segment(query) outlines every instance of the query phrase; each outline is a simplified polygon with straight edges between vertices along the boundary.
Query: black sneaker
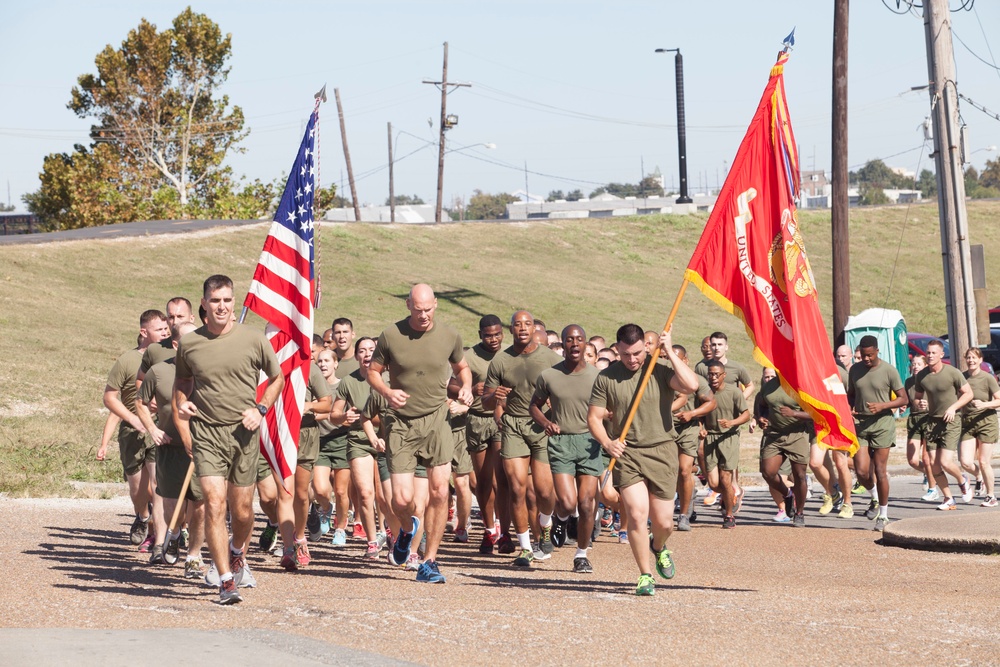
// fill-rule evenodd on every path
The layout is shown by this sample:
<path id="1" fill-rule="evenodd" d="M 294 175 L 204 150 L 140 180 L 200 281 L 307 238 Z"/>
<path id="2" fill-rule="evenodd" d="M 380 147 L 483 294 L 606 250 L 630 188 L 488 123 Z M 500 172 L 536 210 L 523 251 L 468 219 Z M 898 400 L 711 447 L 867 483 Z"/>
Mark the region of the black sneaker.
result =
<path id="1" fill-rule="evenodd" d="M 511 563 L 516 567 L 529 567 L 534 560 L 534 555 L 532 549 L 522 549 L 518 557 Z"/>
<path id="2" fill-rule="evenodd" d="M 874 520 L 879 514 L 878 501 L 873 498 L 870 502 L 869 506 L 865 514 L 866 518 L 870 520 Z"/>
<path id="3" fill-rule="evenodd" d="M 180 542 L 181 536 L 179 535 L 175 536 L 171 534 L 163 551 L 163 559 L 166 564 L 171 565 L 175 564 L 179 558 Z"/>
<path id="4" fill-rule="evenodd" d="M 162 545 L 157 544 L 151 548 L 151 554 L 149 560 L 149 564 L 154 565 L 160 564 L 164 564 L 164 551 Z"/>
<path id="5" fill-rule="evenodd" d="M 793 527 L 798 528 L 805 527 L 805 523 L 804 514 L 799 513 L 794 515 L 792 525 Z"/>
<path id="6" fill-rule="evenodd" d="M 541 528 L 541 536 L 539 542 L 539 547 L 542 553 L 549 555 L 553 552 L 552 530 L 552 526 L 551 526 Z"/>
<path id="7" fill-rule="evenodd" d="M 278 538 L 278 527 L 268 523 L 263 530 L 259 539 L 258 546 L 263 553 L 269 553 L 273 550 Z"/>
<path id="8" fill-rule="evenodd" d="M 578 557 L 574 559 L 573 573 L 592 573 L 593 569 L 589 559 L 585 557 Z"/>
<path id="9" fill-rule="evenodd" d="M 551 532 L 551 542 L 556 547 L 562 547 L 566 543 L 567 531 L 567 522 L 556 517 L 553 517 L 553 522 Z"/>
<path id="10" fill-rule="evenodd" d="M 578 517 L 569 517 L 566 527 L 566 543 L 577 543 Z"/>
<path id="11" fill-rule="evenodd" d="M 724 529 L 731 529 L 735 528 L 736 522 L 735 517 L 731 515 L 723 516 L 723 520 L 722 527 Z"/>
<path id="12" fill-rule="evenodd" d="M 130 542 L 134 545 L 141 545 L 145 540 L 148 533 L 148 525 L 149 519 L 145 520 L 142 519 L 138 516 L 136 516 L 130 528 L 129 534 Z"/>
<path id="13" fill-rule="evenodd" d="M 794 516 L 796 510 L 794 496 L 793 492 L 789 492 L 784 501 L 785 505 L 785 511 L 786 515 L 790 516 Z"/>
<path id="14" fill-rule="evenodd" d="M 311 541 L 318 541 L 322 536 L 320 532 L 320 519 L 318 507 L 317 503 L 311 503 L 307 519 L 306 526 Z"/>

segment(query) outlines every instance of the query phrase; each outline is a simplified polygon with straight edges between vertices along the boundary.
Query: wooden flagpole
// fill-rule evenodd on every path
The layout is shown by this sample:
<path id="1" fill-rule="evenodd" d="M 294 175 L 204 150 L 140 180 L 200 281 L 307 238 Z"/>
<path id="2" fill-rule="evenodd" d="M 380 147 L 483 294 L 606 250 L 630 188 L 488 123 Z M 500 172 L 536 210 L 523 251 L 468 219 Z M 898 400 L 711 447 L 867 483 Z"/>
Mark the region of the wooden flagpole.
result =
<path id="1" fill-rule="evenodd" d="M 615 439 L 624 442 L 630 429 L 639 404 L 643 396 L 650 377 L 660 355 L 660 348 L 658 344 L 650 358 L 649 363 L 637 389 L 628 414 L 622 428 L 622 433 Z M 662 331 L 669 331 L 671 327 L 689 282 L 686 278 L 682 283 L 666 322 Z M 603 490 L 618 459 L 612 458 L 600 485 Z"/>

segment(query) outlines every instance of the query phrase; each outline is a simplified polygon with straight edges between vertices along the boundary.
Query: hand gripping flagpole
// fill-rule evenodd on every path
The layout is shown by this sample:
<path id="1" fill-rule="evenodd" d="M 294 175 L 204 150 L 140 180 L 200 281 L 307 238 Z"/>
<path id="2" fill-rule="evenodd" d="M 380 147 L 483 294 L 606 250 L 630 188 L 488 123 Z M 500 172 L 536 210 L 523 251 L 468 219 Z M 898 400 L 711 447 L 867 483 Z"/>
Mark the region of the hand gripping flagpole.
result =
<path id="1" fill-rule="evenodd" d="M 630 408 L 620 434 L 616 439 L 624 443 L 631 426 L 639 404 L 643 396 L 650 377 L 660 355 L 660 346 L 657 344 L 651 356 L 646 370 L 638 386 Z M 689 282 L 686 278 L 682 283 L 666 322 L 662 331 L 669 332 Z M 612 458 L 600 484 L 602 490 L 607 482 L 618 459 Z"/>

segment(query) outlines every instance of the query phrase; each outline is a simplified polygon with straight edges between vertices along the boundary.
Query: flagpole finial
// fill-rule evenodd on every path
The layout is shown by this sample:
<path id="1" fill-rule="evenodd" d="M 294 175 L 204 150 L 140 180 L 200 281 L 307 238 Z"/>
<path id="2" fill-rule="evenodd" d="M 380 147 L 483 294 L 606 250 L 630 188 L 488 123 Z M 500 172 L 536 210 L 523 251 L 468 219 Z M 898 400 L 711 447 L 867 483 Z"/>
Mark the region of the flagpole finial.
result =
<path id="1" fill-rule="evenodd" d="M 795 26 L 792 30 L 783 40 L 783 45 L 786 51 L 791 49 L 794 46 L 795 40 L 794 36 L 795 32 Z"/>
<path id="2" fill-rule="evenodd" d="M 324 86 L 314 95 L 314 99 L 318 102 L 327 102 L 326 87 L 325 83 Z"/>

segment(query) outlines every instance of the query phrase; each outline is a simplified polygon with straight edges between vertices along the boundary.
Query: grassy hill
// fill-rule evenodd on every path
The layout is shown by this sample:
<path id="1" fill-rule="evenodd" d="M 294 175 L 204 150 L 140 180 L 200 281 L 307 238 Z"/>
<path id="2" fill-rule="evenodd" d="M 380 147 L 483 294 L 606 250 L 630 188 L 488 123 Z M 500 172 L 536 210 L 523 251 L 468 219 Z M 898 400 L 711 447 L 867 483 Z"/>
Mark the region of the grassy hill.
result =
<path id="1" fill-rule="evenodd" d="M 232 276 L 242 299 L 264 240 L 266 225 L 206 233 L 9 247 L 0 249 L 0 493 L 61 496 L 72 492 L 68 481 L 121 481 L 120 463 L 94 461 L 106 412 L 100 401 L 108 369 L 121 352 L 134 344 L 140 311 L 163 307 L 169 298 L 182 294 L 196 303 L 203 278 L 214 272 Z M 438 289 L 440 319 L 458 327 L 466 341 L 474 341 L 478 316 L 493 312 L 505 318 L 515 309 L 526 307 L 555 330 L 572 321 L 609 338 L 627 320 L 655 329 L 663 325 L 707 216 L 647 216 L 642 218 L 462 224 L 422 227 L 327 224 L 321 229 L 319 249 L 323 293 L 316 324 L 319 333 L 337 316 L 350 316 L 360 334 L 373 334 L 405 314 L 403 299 L 412 283 L 426 281 Z M 946 327 L 937 210 L 934 204 L 851 210 L 852 312 L 887 306 L 902 310 L 912 331 L 939 333 Z M 695 350 L 702 336 L 717 329 L 730 332 L 733 358 L 750 363 L 749 344 L 739 323 L 692 289 L 688 291 L 675 324 L 675 339 Z M 802 228 L 819 287 L 824 317 L 830 321 L 830 212 L 801 213 Z M 1000 202 L 973 202 L 969 210 L 972 243 L 984 243 L 988 262 L 1000 254 Z M 988 286 L 1000 288 L 1000 262 L 987 267 Z"/>

